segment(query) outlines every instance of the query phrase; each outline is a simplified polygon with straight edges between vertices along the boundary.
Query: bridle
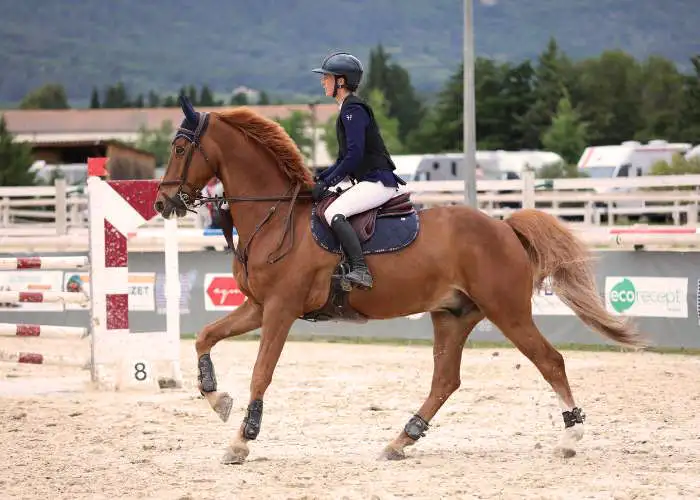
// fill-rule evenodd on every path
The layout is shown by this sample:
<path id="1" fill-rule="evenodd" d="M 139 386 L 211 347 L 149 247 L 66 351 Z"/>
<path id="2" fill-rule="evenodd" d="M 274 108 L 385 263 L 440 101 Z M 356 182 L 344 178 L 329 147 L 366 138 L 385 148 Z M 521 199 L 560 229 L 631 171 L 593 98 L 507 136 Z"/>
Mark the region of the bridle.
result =
<path id="1" fill-rule="evenodd" d="M 175 154 L 179 157 L 185 155 L 185 165 L 179 179 L 166 181 L 161 181 L 159 187 L 177 185 L 178 189 L 174 197 L 163 195 L 174 207 L 196 213 L 194 203 L 202 199 L 201 194 L 203 187 L 197 187 L 187 181 L 187 177 L 191 163 L 194 151 L 199 150 L 206 162 L 210 167 L 209 160 L 201 144 L 201 138 L 206 130 L 209 122 L 209 113 L 205 112 L 200 112 L 196 127 L 192 130 L 184 126 L 188 121 L 184 120 L 178 129 L 171 143 L 173 146 L 178 138 L 184 138 L 188 143 L 187 147 L 181 151 L 182 146 L 176 146 Z M 214 176 L 219 177 L 217 169 L 212 169 Z M 182 189 L 186 187 L 189 188 L 189 193 Z"/>
<path id="2" fill-rule="evenodd" d="M 293 182 L 286 194 L 278 196 L 236 197 L 227 196 L 219 197 L 204 197 L 201 193 L 204 186 L 198 187 L 188 182 L 187 177 L 194 153 L 197 149 L 201 153 L 205 161 L 210 167 L 215 177 L 221 179 L 218 169 L 210 164 L 209 159 L 201 144 L 201 139 L 208 127 L 210 116 L 208 112 L 199 112 L 196 126 L 194 130 L 186 127 L 187 119 L 183 122 L 176 132 L 171 144 L 175 143 L 178 138 L 183 138 L 189 143 L 182 152 L 177 150 L 183 146 L 176 146 L 176 156 L 185 156 L 185 164 L 179 179 L 166 181 L 161 181 L 160 186 L 171 186 L 175 185 L 179 188 L 173 197 L 162 194 L 174 207 L 196 213 L 196 208 L 207 203 L 214 203 L 219 211 L 223 203 L 276 201 L 264 218 L 255 227 L 253 232 L 241 250 L 240 245 L 234 245 L 233 252 L 244 267 L 246 280 L 248 275 L 249 248 L 253 239 L 267 222 L 271 220 L 282 202 L 289 201 L 289 208 L 285 216 L 283 230 L 277 247 L 268 255 L 267 262 L 272 264 L 282 259 L 290 252 L 294 245 L 294 210 L 297 199 L 311 199 L 311 193 L 300 193 L 303 183 Z M 284 251 L 275 256 L 272 255 L 280 251 L 288 234 L 291 233 L 290 242 Z M 182 188 L 187 188 L 188 192 Z"/>

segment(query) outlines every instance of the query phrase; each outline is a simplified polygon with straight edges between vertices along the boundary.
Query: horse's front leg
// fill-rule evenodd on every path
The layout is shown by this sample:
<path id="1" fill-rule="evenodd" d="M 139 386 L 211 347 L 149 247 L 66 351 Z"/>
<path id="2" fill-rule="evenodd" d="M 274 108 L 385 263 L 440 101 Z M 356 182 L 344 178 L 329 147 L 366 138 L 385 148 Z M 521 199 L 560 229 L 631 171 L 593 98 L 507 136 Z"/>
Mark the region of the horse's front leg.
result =
<path id="1" fill-rule="evenodd" d="M 206 398 L 214 410 L 224 422 L 228 421 L 233 402 L 232 398 L 227 392 L 217 392 L 217 383 L 213 363 L 210 356 L 211 349 L 220 341 L 229 337 L 241 335 L 260 327 L 262 323 L 262 308 L 250 300 L 246 300 L 242 305 L 225 316 L 207 325 L 198 333 L 195 344 L 198 361 L 198 370 L 199 390 Z"/>
<path id="2" fill-rule="evenodd" d="M 257 358 L 253 370 L 250 388 L 250 398 L 245 417 L 237 434 L 226 451 L 223 462 L 227 464 L 241 464 L 249 454 L 248 441 L 256 439 L 260 431 L 263 411 L 263 401 L 264 395 L 272 380 L 273 374 L 279 359 L 291 327 L 298 315 L 290 309 L 290 304 L 280 300 L 265 304 L 262 322 L 262 331 Z"/>

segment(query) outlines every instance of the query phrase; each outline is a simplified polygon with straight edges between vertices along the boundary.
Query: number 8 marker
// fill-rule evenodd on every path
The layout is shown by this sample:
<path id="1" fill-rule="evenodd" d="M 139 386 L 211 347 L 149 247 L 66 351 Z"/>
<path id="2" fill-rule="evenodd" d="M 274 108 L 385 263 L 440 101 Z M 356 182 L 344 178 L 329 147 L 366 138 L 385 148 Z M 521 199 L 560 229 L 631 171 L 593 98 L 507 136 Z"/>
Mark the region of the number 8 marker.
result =
<path id="1" fill-rule="evenodd" d="M 135 373 L 134 374 L 135 379 L 139 381 L 143 381 L 147 379 L 147 374 L 145 369 L 146 367 L 144 363 L 142 362 L 137 362 L 134 366 Z"/>

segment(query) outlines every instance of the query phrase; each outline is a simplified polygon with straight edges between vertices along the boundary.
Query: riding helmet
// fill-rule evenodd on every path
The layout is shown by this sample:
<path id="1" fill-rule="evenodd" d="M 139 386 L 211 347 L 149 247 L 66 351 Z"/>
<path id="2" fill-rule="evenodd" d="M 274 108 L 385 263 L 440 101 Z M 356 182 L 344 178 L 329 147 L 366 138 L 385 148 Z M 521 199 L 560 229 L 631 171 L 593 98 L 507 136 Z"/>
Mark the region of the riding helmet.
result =
<path id="1" fill-rule="evenodd" d="M 351 90 L 355 90 L 360 84 L 363 74 L 363 67 L 359 59 L 349 53 L 341 52 L 337 52 L 327 57 L 323 62 L 321 67 L 311 70 L 316 73 L 329 74 L 339 77 L 341 76 L 345 77 L 347 87 Z"/>

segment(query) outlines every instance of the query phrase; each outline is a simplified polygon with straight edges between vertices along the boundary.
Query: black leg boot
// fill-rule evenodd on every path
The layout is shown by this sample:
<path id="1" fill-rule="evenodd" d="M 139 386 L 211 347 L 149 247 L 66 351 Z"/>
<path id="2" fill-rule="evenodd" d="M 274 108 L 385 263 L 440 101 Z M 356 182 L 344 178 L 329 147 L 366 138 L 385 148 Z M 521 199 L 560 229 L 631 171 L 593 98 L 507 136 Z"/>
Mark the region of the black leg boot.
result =
<path id="1" fill-rule="evenodd" d="M 232 232 L 234 228 L 233 221 L 230 211 L 227 209 L 220 208 L 218 212 L 218 221 L 228 246 L 228 251 L 233 251 L 234 249 Z"/>
<path id="2" fill-rule="evenodd" d="M 371 289 L 373 285 L 373 279 L 365 262 L 358 236 L 343 214 L 339 214 L 334 216 L 331 222 L 331 228 L 338 239 L 347 258 L 350 265 L 350 272 L 345 276 L 349 281 L 364 289 Z"/>

